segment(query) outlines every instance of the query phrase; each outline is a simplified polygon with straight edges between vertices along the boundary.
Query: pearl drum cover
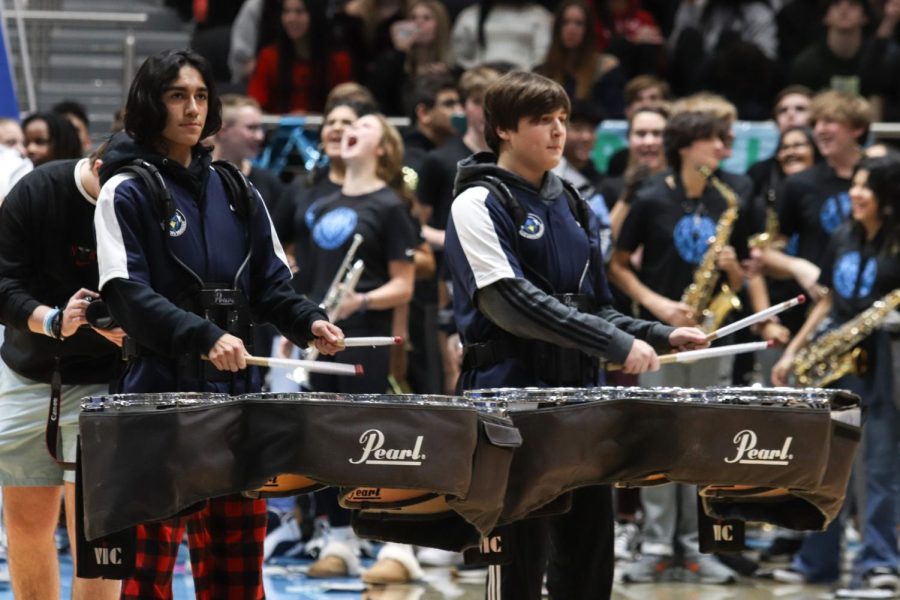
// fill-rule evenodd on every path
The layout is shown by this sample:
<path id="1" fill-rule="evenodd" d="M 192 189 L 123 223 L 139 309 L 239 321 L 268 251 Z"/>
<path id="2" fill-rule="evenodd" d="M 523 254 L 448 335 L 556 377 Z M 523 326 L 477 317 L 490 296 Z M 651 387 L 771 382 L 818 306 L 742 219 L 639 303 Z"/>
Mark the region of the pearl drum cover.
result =
<path id="1" fill-rule="evenodd" d="M 510 402 L 509 416 L 522 435 L 523 442 L 512 462 L 501 522 L 521 520 L 563 492 L 585 485 L 613 483 L 623 486 L 641 486 L 672 482 L 696 484 L 707 490 L 706 506 L 715 516 L 771 522 L 795 529 L 823 529 L 839 512 L 859 435 L 859 398 L 839 391 L 738 388 L 699 390 L 668 388 L 595 388 L 576 398 L 562 398 L 552 403 L 541 400 L 541 407 L 514 411 L 516 402 L 532 406 L 536 394 L 546 398 L 553 390 L 541 390 Z"/>
<path id="2" fill-rule="evenodd" d="M 474 545 L 495 526 L 535 516 L 565 512 L 571 501 L 569 491 L 588 485 L 648 486 L 672 481 L 699 485 L 706 512 L 717 518 L 764 521 L 795 529 L 824 529 L 840 510 L 861 428 L 859 398 L 842 391 L 810 389 L 548 388 L 467 391 L 465 398 L 409 395 L 357 396 L 330 394 L 251 394 L 234 398 L 198 395 L 125 395 L 86 399 L 80 419 L 86 535 L 89 540 L 144 522 L 169 518 L 213 497 L 234 493 L 296 493 L 319 485 L 339 486 L 342 504 L 353 509 L 353 527 L 364 537 L 458 550 Z"/>
<path id="3" fill-rule="evenodd" d="M 435 399 L 425 396 L 381 396 L 376 398 L 329 394 L 258 394 L 182 402 L 170 396 L 133 394 L 85 399 L 80 419 L 86 538 L 90 540 L 145 522 L 167 519 L 209 498 L 261 488 L 271 479 L 291 473 L 317 483 L 348 488 L 383 488 L 420 491 L 440 496 L 474 528 L 483 533 L 492 529 L 499 515 L 513 448 L 521 442 L 517 432 L 504 417 L 482 413 L 458 398 Z"/>

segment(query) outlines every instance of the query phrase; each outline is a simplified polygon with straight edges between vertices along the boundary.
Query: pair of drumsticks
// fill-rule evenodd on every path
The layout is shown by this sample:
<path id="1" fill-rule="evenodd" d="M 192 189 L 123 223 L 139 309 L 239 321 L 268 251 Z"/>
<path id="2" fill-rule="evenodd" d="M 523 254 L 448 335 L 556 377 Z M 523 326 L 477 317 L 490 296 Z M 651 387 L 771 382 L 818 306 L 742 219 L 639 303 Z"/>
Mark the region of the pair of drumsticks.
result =
<path id="1" fill-rule="evenodd" d="M 268 367 L 302 369 L 311 372 L 338 375 L 360 376 L 364 372 L 362 364 L 346 364 L 304 360 L 248 356 L 245 357 L 247 364 Z M 705 349 L 685 351 L 664 355 L 659 358 L 660 365 L 692 362 L 705 359 L 758 351 L 770 347 L 773 343 L 764 341 L 737 344 Z M 782 312 L 805 302 L 805 295 L 800 295 L 794 298 L 780 303 L 725 326 L 707 335 L 707 341 L 712 342 L 752 325 L 770 318 Z M 398 345 L 403 343 L 403 338 L 395 336 L 374 336 L 366 337 L 345 338 L 338 344 L 344 347 L 369 347 Z M 620 370 L 622 365 L 609 365 L 607 370 Z"/>
<path id="2" fill-rule="evenodd" d="M 659 365 L 693 362 L 699 360 L 724 356 L 729 356 L 763 350 L 774 345 L 773 341 L 762 341 L 729 345 L 667 354 L 659 357 Z M 805 302 L 805 296 L 801 294 L 796 297 L 780 303 L 734 322 L 708 334 L 706 339 L 709 343 L 725 337 L 740 330 L 766 320 L 782 312 Z M 608 365 L 607 370 L 620 370 L 622 365 Z"/>
<path id="3" fill-rule="evenodd" d="M 358 376 L 365 374 L 362 364 L 347 364 L 305 360 L 291 359 L 245 355 L 245 361 L 249 365 L 277 368 L 301 369 L 309 372 L 337 375 Z M 399 345 L 403 343 L 403 338 L 398 336 L 372 336 L 368 337 L 358 337 L 344 338 L 338 341 L 337 345 L 345 348 L 356 347 L 371 347 Z M 203 356 L 203 360 L 208 360 L 208 356 Z"/>

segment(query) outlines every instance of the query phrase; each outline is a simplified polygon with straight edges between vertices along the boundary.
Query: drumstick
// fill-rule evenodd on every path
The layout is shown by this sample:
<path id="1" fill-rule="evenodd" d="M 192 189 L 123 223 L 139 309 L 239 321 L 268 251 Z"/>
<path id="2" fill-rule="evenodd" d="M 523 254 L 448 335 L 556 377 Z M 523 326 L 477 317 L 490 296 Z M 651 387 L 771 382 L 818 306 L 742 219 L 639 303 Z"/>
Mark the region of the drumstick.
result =
<path id="1" fill-rule="evenodd" d="M 346 348 L 355 347 L 367 347 L 386 346 L 399 345 L 403 343 L 403 338 L 399 336 L 373 336 L 369 337 L 351 337 L 340 340 L 335 344 Z"/>
<path id="2" fill-rule="evenodd" d="M 744 328 L 766 319 L 805 302 L 805 296 L 802 294 L 794 298 L 775 305 L 732 323 L 708 334 L 706 339 L 709 342 L 722 338 Z"/>
<path id="3" fill-rule="evenodd" d="M 364 372 L 362 364 L 348 364 L 314 361 L 256 356 L 246 355 L 245 360 L 248 365 L 253 365 L 280 368 L 302 369 L 310 372 L 314 372 L 337 375 L 361 376 Z M 210 360 L 206 355 L 200 357 L 204 360 Z"/>
<path id="4" fill-rule="evenodd" d="M 692 362 L 705 359 L 747 353 L 765 349 L 772 346 L 775 342 L 771 341 L 754 342 L 738 344 L 728 345 L 715 348 L 708 348 L 697 350 L 686 351 L 663 355 L 659 357 L 659 362 L 661 366 L 671 364 Z M 622 369 L 623 365 L 614 364 L 606 366 L 608 371 L 617 371 Z"/>
<path id="5" fill-rule="evenodd" d="M 679 352 L 665 355 L 659 357 L 660 365 L 691 362 L 711 358 L 747 353 L 765 349 L 774 345 L 774 340 L 736 344 L 704 349 Z"/>

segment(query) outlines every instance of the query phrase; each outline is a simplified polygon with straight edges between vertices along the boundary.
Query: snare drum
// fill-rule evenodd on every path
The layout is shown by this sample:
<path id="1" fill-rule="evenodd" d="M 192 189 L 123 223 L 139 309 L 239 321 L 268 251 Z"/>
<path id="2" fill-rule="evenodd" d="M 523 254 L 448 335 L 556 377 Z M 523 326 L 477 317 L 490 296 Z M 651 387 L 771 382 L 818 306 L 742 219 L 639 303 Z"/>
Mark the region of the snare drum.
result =
<path id="1" fill-rule="evenodd" d="M 262 485 L 256 488 L 242 492 L 244 496 L 251 498 L 286 497 L 317 491 L 328 486 L 303 474 L 295 473 L 279 473 L 266 480 Z M 345 394 L 310 392 L 303 393 L 253 393 L 240 396 L 240 401 L 246 403 L 251 411 L 254 404 L 268 404 L 310 402 L 335 403 L 341 401 L 349 401 L 352 396 Z"/>
<path id="2" fill-rule="evenodd" d="M 723 402 L 746 406 L 751 413 L 777 408 L 777 417 L 771 420 L 771 426 L 783 429 L 777 434 L 782 443 L 764 443 L 758 429 L 747 424 L 734 438 L 734 450 L 729 462 L 737 466 L 758 465 L 772 474 L 767 482 L 712 478 L 701 490 L 705 509 L 717 517 L 764 521 L 795 529 L 824 529 L 840 510 L 860 434 L 859 398 L 842 390 L 774 388 L 721 388 L 710 392 Z M 792 475 L 792 469 L 799 469 L 804 473 Z"/>
<path id="3" fill-rule="evenodd" d="M 593 452 L 582 444 L 597 432 L 585 417 L 608 405 L 604 400 L 612 398 L 616 388 L 585 388 L 558 387 L 554 388 L 491 388 L 466 391 L 463 395 L 481 410 L 508 416 L 522 437 L 522 444 L 513 455 L 504 500 L 501 522 L 509 522 L 524 518 L 548 505 L 571 489 L 592 483 L 596 473 L 596 464 L 586 460 Z"/>
<path id="4" fill-rule="evenodd" d="M 410 515 L 423 515 L 444 513 L 451 510 L 444 496 L 428 490 L 413 488 L 359 487 L 342 489 L 338 501 L 345 508 L 363 510 L 367 512 L 386 512 Z M 396 394 L 394 395 L 354 395 L 352 401 L 363 404 L 388 406 L 397 410 L 408 410 L 414 407 L 451 408 L 473 409 L 473 403 L 455 396 L 436 395 Z M 413 449 L 384 449 L 383 438 L 372 432 L 359 440 L 365 449 L 369 449 L 369 455 L 382 464 L 393 464 L 402 465 L 405 461 L 411 465 L 424 459 L 421 445 L 425 436 L 418 437 Z M 383 452 L 379 460 L 379 451 Z"/>
<path id="5" fill-rule="evenodd" d="M 200 509 L 207 498 L 228 494 L 232 454 L 228 442 L 229 434 L 240 429 L 241 416 L 239 405 L 227 394 L 191 393 L 134 393 L 83 398 L 79 424 L 82 481 L 86 538 L 92 540 L 142 523 L 164 520 Z"/>

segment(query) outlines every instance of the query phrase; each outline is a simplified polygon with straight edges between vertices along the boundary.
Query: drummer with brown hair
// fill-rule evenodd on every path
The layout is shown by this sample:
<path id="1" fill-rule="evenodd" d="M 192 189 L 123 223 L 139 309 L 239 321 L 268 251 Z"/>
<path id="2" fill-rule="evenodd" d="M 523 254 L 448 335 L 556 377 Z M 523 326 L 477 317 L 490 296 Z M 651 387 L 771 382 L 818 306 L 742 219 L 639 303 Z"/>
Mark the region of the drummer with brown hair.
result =
<path id="1" fill-rule="evenodd" d="M 457 189 L 446 237 L 447 264 L 454 283 L 454 315 L 465 347 L 461 383 L 463 389 L 515 386 L 595 386 L 601 382 L 600 358 L 623 364 L 627 373 L 639 373 L 659 368 L 657 349 L 707 346 L 704 334 L 696 328 L 674 328 L 658 323 L 630 318 L 613 310 L 600 247 L 599 226 L 591 210 L 570 185 L 550 172 L 562 156 L 570 107 L 566 93 L 557 83 L 536 74 L 514 72 L 501 77 L 487 89 L 484 100 L 485 138 L 493 153 L 479 153 L 459 163 Z M 512 564 L 490 568 L 488 594 L 500 590 L 504 598 L 520 600 L 540 599 L 544 567 L 549 562 L 547 584 L 551 597 L 575 600 L 610 596 L 613 568 L 611 493 L 607 485 L 576 489 L 571 511 L 558 517 L 527 519 L 511 526 Z"/>

